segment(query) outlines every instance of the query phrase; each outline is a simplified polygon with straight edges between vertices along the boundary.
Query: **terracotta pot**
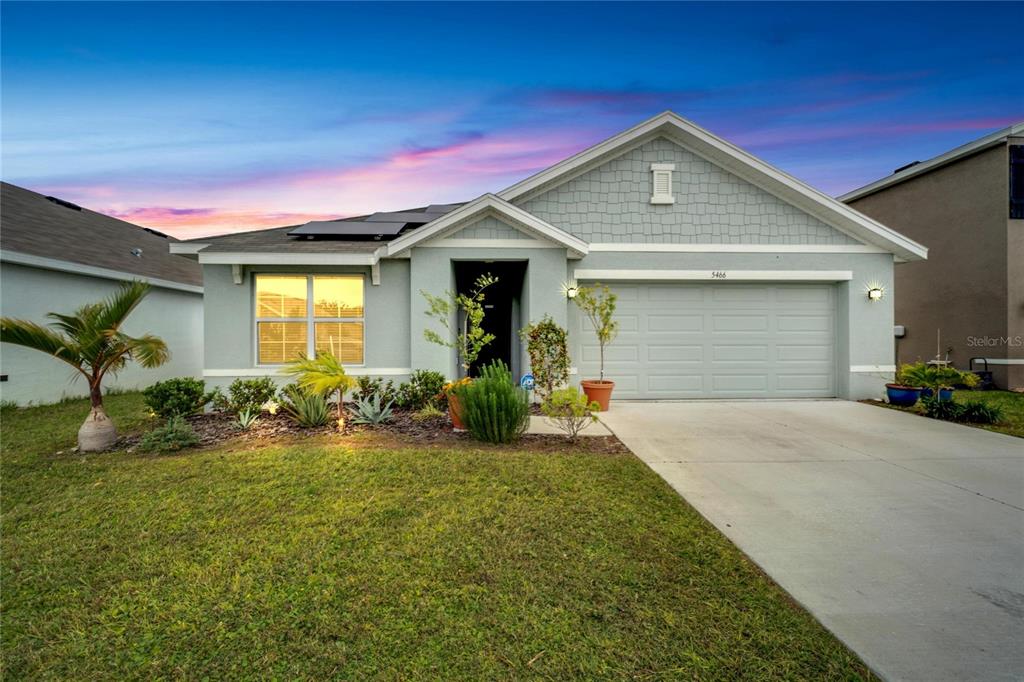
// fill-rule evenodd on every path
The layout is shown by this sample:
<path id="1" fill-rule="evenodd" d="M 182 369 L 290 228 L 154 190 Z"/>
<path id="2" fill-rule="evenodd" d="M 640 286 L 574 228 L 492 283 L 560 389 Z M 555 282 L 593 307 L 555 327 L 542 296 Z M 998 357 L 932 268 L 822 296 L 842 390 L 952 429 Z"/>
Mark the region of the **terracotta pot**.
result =
<path id="1" fill-rule="evenodd" d="M 461 409 L 458 399 L 454 392 L 450 392 L 447 397 L 448 397 L 449 416 L 455 430 L 464 431 L 465 427 L 460 415 Z"/>
<path id="2" fill-rule="evenodd" d="M 607 411 L 614 386 L 614 382 L 609 380 L 581 380 L 581 386 L 589 401 L 596 401 L 600 407 L 599 411 Z"/>

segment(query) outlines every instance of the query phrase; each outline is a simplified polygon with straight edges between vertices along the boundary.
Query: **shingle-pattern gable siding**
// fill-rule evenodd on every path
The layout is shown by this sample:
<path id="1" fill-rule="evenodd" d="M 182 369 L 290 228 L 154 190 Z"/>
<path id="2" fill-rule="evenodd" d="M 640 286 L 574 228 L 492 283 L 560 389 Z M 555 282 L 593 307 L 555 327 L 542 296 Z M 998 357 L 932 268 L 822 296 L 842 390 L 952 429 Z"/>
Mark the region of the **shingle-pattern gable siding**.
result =
<path id="1" fill-rule="evenodd" d="M 495 217 L 489 215 L 451 235 L 450 238 L 465 239 L 506 239 L 511 240 L 530 239 L 530 236 L 517 229 L 506 224 Z"/>
<path id="2" fill-rule="evenodd" d="M 589 242 L 803 244 L 859 244 L 857 240 L 831 227 L 774 196 L 664 138 L 656 138 L 580 176 L 522 203 L 522 208 L 548 222 Z M 673 188 L 676 203 L 671 205 L 651 205 L 651 163 L 674 163 Z"/>

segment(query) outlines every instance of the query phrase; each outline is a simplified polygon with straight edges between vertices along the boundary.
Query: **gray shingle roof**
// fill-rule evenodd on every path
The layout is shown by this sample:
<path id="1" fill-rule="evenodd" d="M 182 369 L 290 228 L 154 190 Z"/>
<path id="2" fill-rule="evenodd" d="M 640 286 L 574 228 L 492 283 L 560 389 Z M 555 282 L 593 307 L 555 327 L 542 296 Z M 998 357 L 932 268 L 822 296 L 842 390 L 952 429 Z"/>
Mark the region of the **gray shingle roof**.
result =
<path id="1" fill-rule="evenodd" d="M 0 250 L 15 252 L 125 272 L 141 276 L 198 286 L 202 285 L 201 267 L 192 260 L 168 253 L 168 243 L 176 240 L 131 223 L 83 208 L 79 210 L 51 201 L 41 194 L 4 182 L 0 194 Z M 141 249 L 141 258 L 133 254 L 133 249 Z"/>

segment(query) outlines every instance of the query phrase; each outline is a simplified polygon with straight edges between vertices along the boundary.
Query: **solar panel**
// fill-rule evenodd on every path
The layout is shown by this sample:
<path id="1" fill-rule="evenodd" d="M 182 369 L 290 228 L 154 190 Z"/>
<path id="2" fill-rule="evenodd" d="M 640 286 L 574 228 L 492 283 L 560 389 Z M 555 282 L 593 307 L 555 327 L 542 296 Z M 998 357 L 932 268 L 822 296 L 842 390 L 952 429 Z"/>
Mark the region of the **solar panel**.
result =
<path id="1" fill-rule="evenodd" d="M 427 213 L 442 215 L 451 212 L 463 204 L 455 203 L 457 204 L 433 205 L 429 205 L 426 209 Z"/>
<path id="2" fill-rule="evenodd" d="M 322 236 L 345 237 L 367 237 L 380 238 L 397 236 L 405 226 L 406 222 L 335 221 L 312 221 L 288 232 L 289 236 Z"/>
<path id="3" fill-rule="evenodd" d="M 395 212 L 391 213 L 383 212 L 379 212 L 371 215 L 364 219 L 368 222 L 399 222 L 423 224 L 436 218 L 440 214 L 431 214 L 423 212 Z"/>

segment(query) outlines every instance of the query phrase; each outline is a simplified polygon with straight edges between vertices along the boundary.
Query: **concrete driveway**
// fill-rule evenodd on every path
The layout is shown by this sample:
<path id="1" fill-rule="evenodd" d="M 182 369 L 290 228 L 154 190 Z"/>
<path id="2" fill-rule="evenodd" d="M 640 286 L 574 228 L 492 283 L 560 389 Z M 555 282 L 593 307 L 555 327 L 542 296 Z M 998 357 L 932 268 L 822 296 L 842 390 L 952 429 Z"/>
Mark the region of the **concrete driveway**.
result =
<path id="1" fill-rule="evenodd" d="M 760 402 L 618 403 L 601 418 L 621 440 L 886 680 L 1024 680 L 1024 440 L 862 404 L 840 401 Z"/>

